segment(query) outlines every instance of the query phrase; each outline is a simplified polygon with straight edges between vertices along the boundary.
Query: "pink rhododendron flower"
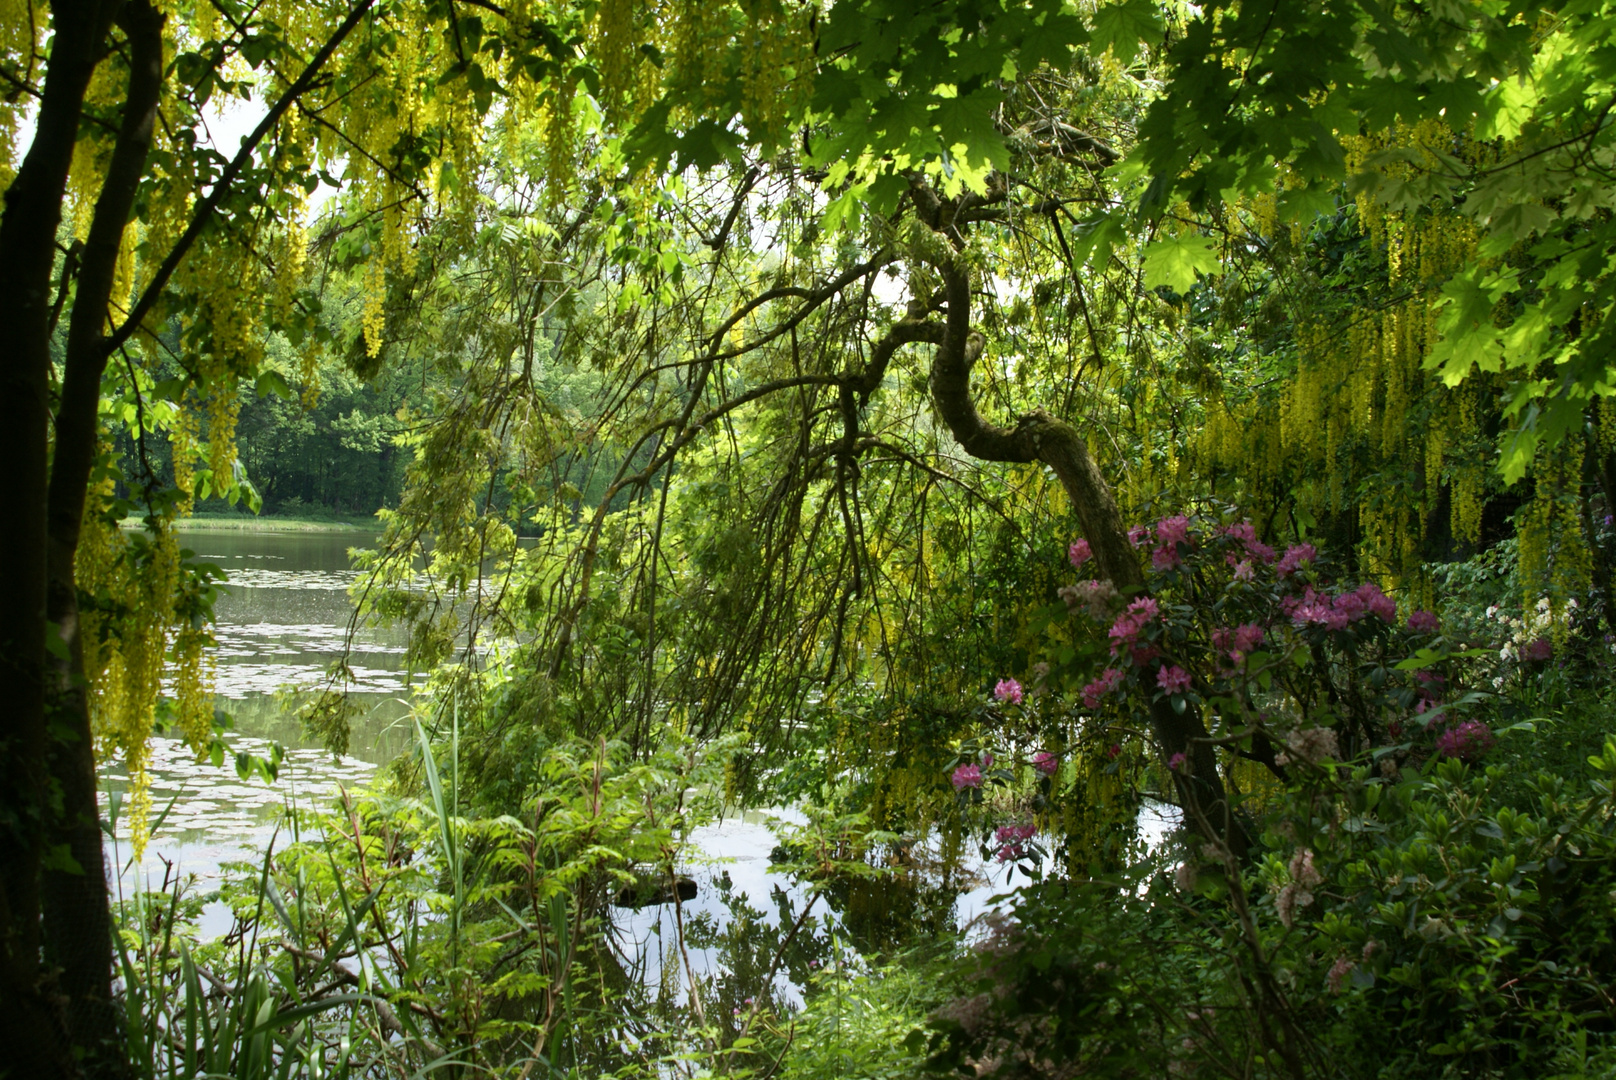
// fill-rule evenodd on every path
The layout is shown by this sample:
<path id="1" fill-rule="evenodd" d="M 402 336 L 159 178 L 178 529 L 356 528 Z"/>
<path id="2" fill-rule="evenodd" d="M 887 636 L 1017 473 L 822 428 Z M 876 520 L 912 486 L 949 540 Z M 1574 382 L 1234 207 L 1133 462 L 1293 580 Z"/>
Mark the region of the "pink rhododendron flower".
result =
<path id="1" fill-rule="evenodd" d="M 981 769 L 976 765 L 961 765 L 954 770 L 951 779 L 952 784 L 957 791 L 966 788 L 980 788 L 983 779 Z"/>
<path id="2" fill-rule="evenodd" d="M 995 839 L 1000 845 L 997 855 L 997 861 L 1004 862 L 1021 858 L 1025 855 L 1024 842 L 1036 834 L 1036 825 L 1027 824 L 1018 826 L 1003 826 L 996 830 Z"/>
<path id="3" fill-rule="evenodd" d="M 1003 679 L 998 682 L 994 690 L 994 696 L 999 701 L 1020 705 L 1023 701 L 1023 689 L 1016 679 Z"/>
<path id="4" fill-rule="evenodd" d="M 1169 758 L 1168 765 L 1170 770 L 1176 772 L 1183 769 L 1187 761 L 1186 756 L 1183 752 L 1176 752 Z"/>
<path id="5" fill-rule="evenodd" d="M 1395 622 L 1396 614 L 1396 605 L 1374 582 L 1364 582 L 1353 592 L 1362 601 L 1367 612 L 1389 624 Z"/>
<path id="6" fill-rule="evenodd" d="M 1424 610 L 1416 610 L 1410 616 L 1407 624 L 1410 630 L 1421 633 L 1435 633 L 1439 628 L 1439 622 L 1437 617 L 1434 613 Z"/>
<path id="7" fill-rule="evenodd" d="M 1152 550 L 1151 557 L 1152 569 L 1159 572 L 1174 569 L 1182 564 L 1182 559 L 1178 552 L 1176 545 L 1163 545 Z"/>
<path id="8" fill-rule="evenodd" d="M 1069 560 L 1073 566 L 1077 567 L 1090 560 L 1093 556 L 1092 550 L 1088 540 L 1079 538 L 1070 545 L 1068 551 Z"/>
<path id="9" fill-rule="evenodd" d="M 1167 693 L 1179 694 L 1187 692 L 1191 685 L 1191 676 L 1183 669 L 1175 665 L 1169 665 L 1159 669 L 1157 676 L 1157 685 Z"/>
<path id="10" fill-rule="evenodd" d="M 1254 542 L 1256 538 L 1256 532 L 1253 524 L 1249 520 L 1225 526 L 1220 530 L 1222 534 L 1237 540 L 1247 543 Z"/>
<path id="11" fill-rule="evenodd" d="M 1266 635 L 1262 626 L 1252 623 L 1248 623 L 1239 627 L 1235 632 L 1234 648 L 1242 653 L 1249 653 L 1261 645 L 1265 640 Z"/>
<path id="12" fill-rule="evenodd" d="M 1187 517 L 1180 515 L 1165 518 L 1158 522 L 1156 528 L 1156 536 L 1159 543 L 1164 546 L 1170 546 L 1189 542 L 1189 523 Z"/>
<path id="13" fill-rule="evenodd" d="M 1122 683 L 1125 676 L 1121 670 L 1109 668 L 1083 688 L 1082 695 L 1085 705 L 1091 709 L 1098 708 L 1102 697 L 1118 688 Z"/>
<path id="14" fill-rule="evenodd" d="M 1055 775 L 1059 769 L 1059 760 L 1057 756 L 1046 751 L 1040 751 L 1033 756 L 1032 761 L 1033 768 L 1042 775 L 1049 776 Z"/>
<path id="15" fill-rule="evenodd" d="M 1130 649 L 1130 663 L 1136 667 L 1143 667 L 1162 654 L 1156 646 L 1147 644 L 1135 646 Z"/>
<path id="16" fill-rule="evenodd" d="M 1215 628 L 1211 636 L 1211 645 L 1214 651 L 1224 653 L 1232 649 L 1234 644 L 1234 631 L 1229 628 Z"/>
<path id="17" fill-rule="evenodd" d="M 1541 662 L 1551 659 L 1553 654 L 1553 648 L 1551 640 L 1547 637 L 1539 637 L 1526 646 L 1523 652 L 1524 658 L 1529 661 Z"/>
<path id="18" fill-rule="evenodd" d="M 1135 526 L 1129 529 L 1128 537 L 1130 542 L 1135 548 L 1143 545 L 1149 535 L 1149 529 L 1145 526 Z"/>
<path id="19" fill-rule="evenodd" d="M 1255 580 L 1255 574 L 1253 564 L 1248 558 L 1247 560 L 1241 560 L 1235 564 L 1233 575 L 1235 579 L 1244 582 L 1251 582 Z"/>
<path id="20" fill-rule="evenodd" d="M 1473 760 L 1485 753 L 1495 744 L 1496 739 L 1487 725 L 1479 720 L 1467 720 L 1444 731 L 1436 740 L 1436 748 L 1442 755 L 1463 760 Z"/>
<path id="21" fill-rule="evenodd" d="M 1254 559 L 1267 565 L 1274 563 L 1276 556 L 1275 550 L 1266 544 L 1253 540 L 1245 545 L 1247 553 Z"/>
<path id="22" fill-rule="evenodd" d="M 1311 544 L 1300 544 L 1289 547 L 1276 568 L 1278 574 L 1282 577 L 1287 576 L 1299 570 L 1305 565 L 1310 565 L 1317 560 L 1317 549 Z"/>

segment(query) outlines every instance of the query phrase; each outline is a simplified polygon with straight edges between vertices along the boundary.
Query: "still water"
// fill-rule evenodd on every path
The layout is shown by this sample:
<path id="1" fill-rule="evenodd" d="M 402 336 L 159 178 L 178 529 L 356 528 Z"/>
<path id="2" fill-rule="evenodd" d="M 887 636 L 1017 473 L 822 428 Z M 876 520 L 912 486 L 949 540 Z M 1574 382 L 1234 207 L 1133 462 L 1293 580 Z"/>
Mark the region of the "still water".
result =
<path id="1" fill-rule="evenodd" d="M 287 748 L 276 783 L 239 778 L 230 756 L 221 768 L 200 762 L 177 740 L 154 738 L 150 768 L 154 831 L 140 863 L 133 863 L 122 821 L 108 847 L 121 894 L 161 885 L 166 874 L 193 879 L 192 892 L 207 892 L 218 882 L 223 862 L 261 859 L 288 807 L 327 799 L 340 788 L 361 786 L 407 744 L 408 681 L 402 669 L 403 645 L 399 634 L 359 627 L 354 633 L 347 660 L 357 679 L 362 714 L 353 725 L 351 756 L 335 759 L 305 737 L 285 694 L 321 687 L 331 664 L 342 657 L 353 611 L 346 589 L 355 579 L 347 554 L 351 547 L 369 545 L 373 538 L 364 531 L 281 532 L 220 530 L 181 533 L 181 546 L 227 572 L 229 584 L 215 604 L 217 706 L 233 720 L 224 742 L 233 750 L 265 755 L 272 740 Z M 127 774 L 117 762 L 103 768 L 102 812 L 109 815 L 127 786 Z M 211 904 L 203 923 L 204 934 L 227 929 L 225 907 Z"/>
<path id="2" fill-rule="evenodd" d="M 358 627 L 349 643 L 348 662 L 358 679 L 362 717 L 353 725 L 352 756 L 336 759 L 308 740 L 289 711 L 286 691 L 318 687 L 350 638 L 349 549 L 371 541 L 365 532 L 199 531 L 182 535 L 182 545 L 228 572 L 229 589 L 217 604 L 217 690 L 220 707 L 233 717 L 229 747 L 262 755 L 272 739 L 288 748 L 276 782 L 239 778 L 229 757 L 221 768 L 198 761 L 177 741 L 155 739 L 151 768 L 155 829 L 142 860 L 133 862 L 122 827 L 107 846 L 122 896 L 178 876 L 194 894 L 211 892 L 229 862 L 259 863 L 284 824 L 286 807 L 313 804 L 370 781 L 378 769 L 412 744 L 402 638 L 384 631 Z M 1009 884 L 1009 867 L 973 859 L 930 872 L 852 883 L 819 894 L 772 871 L 769 855 L 779 842 L 773 825 L 797 816 L 786 810 L 774 815 L 748 812 L 696 830 L 684 873 L 697 881 L 698 895 L 684 904 L 617 910 L 613 923 L 619 958 L 653 999 L 676 1000 L 691 976 L 722 981 L 751 966 L 747 992 L 771 994 L 783 1005 L 796 1004 L 812 973 L 833 960 L 900 947 L 907 938 L 945 933 L 975 920 Z M 229 929 L 228 908 L 215 902 L 204 911 L 200 932 L 211 937 Z M 104 768 L 103 810 L 128 782 L 121 767 Z M 783 960 L 773 978 L 754 966 L 778 951 Z M 809 904 L 813 906 L 788 948 L 780 947 Z"/>

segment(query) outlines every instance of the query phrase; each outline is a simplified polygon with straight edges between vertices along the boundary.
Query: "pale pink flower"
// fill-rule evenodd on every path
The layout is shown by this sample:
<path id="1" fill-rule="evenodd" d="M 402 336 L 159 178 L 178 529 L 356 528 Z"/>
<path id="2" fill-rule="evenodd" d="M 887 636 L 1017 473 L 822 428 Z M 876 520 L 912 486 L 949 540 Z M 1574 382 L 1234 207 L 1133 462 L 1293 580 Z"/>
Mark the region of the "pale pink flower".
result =
<path id="1" fill-rule="evenodd" d="M 1093 557 L 1091 546 L 1087 540 L 1080 538 L 1070 545 L 1068 551 L 1069 560 L 1074 567 L 1079 567 Z"/>
<path id="2" fill-rule="evenodd" d="M 1255 580 L 1255 574 L 1252 562 L 1248 559 L 1236 563 L 1233 576 L 1237 580 L 1248 583 Z"/>

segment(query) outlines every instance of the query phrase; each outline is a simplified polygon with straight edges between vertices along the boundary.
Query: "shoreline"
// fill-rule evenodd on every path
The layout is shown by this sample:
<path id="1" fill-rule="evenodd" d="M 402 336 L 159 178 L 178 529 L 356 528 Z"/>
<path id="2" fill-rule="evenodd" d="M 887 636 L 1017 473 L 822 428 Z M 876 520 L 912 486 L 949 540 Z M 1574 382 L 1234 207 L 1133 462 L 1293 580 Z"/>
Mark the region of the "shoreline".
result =
<path id="1" fill-rule="evenodd" d="M 380 522 L 363 523 L 286 517 L 209 517 L 178 518 L 175 523 L 176 530 L 183 532 L 344 532 L 380 534 L 382 526 Z M 123 528 L 139 528 L 142 519 L 128 516 L 119 523 Z"/>

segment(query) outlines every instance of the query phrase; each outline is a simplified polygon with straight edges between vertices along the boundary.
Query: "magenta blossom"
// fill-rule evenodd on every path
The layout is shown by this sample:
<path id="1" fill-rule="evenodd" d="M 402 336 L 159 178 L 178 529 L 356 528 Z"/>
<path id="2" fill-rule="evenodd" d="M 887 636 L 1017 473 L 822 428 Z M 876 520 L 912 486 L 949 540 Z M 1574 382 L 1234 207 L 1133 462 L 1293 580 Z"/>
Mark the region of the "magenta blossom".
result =
<path id="1" fill-rule="evenodd" d="M 1138 547 L 1143 545 L 1149 535 L 1149 529 L 1145 526 L 1135 526 L 1129 529 L 1128 538 L 1133 547 Z"/>
<path id="2" fill-rule="evenodd" d="M 1183 669 L 1175 665 L 1168 665 L 1158 670 L 1157 679 L 1158 686 L 1167 693 L 1178 694 L 1187 692 L 1191 685 L 1191 676 Z"/>
<path id="3" fill-rule="evenodd" d="M 1395 622 L 1396 614 L 1396 605 L 1374 582 L 1365 582 L 1355 590 L 1355 594 L 1363 603 L 1367 612 L 1389 624 Z"/>
<path id="4" fill-rule="evenodd" d="M 1182 770 L 1186 763 L 1186 756 L 1183 752 L 1178 752 L 1169 757 L 1168 766 L 1170 770 L 1176 772 Z"/>
<path id="5" fill-rule="evenodd" d="M 1547 637 L 1539 637 L 1526 646 L 1523 653 L 1525 660 L 1538 662 L 1550 660 L 1553 654 L 1553 648 L 1551 640 Z"/>
<path id="6" fill-rule="evenodd" d="M 1162 519 L 1156 526 L 1156 536 L 1159 543 L 1164 546 L 1171 546 L 1189 542 L 1189 522 L 1186 516 L 1178 515 Z"/>
<path id="7" fill-rule="evenodd" d="M 1234 639 L 1234 648 L 1244 654 L 1248 654 L 1264 643 L 1266 635 L 1262 626 L 1252 623 L 1241 625 L 1235 632 Z"/>
<path id="8" fill-rule="evenodd" d="M 1074 567 L 1079 567 L 1093 557 L 1092 549 L 1088 541 L 1080 538 L 1069 545 L 1068 554 L 1069 560 Z"/>
<path id="9" fill-rule="evenodd" d="M 1487 725 L 1477 720 L 1467 720 L 1444 731 L 1436 740 L 1436 749 L 1445 756 L 1466 760 L 1472 760 L 1487 752 L 1497 741 Z"/>
<path id="10" fill-rule="evenodd" d="M 1176 545 L 1163 545 L 1153 549 L 1151 556 L 1152 569 L 1159 572 L 1175 569 L 1183 562 Z"/>
<path id="11" fill-rule="evenodd" d="M 999 681 L 994 690 L 994 697 L 1002 703 L 1007 702 L 1018 705 L 1023 702 L 1023 689 L 1019 683 L 1012 678 Z"/>
<path id="12" fill-rule="evenodd" d="M 982 771 L 977 765 L 961 765 L 952 773 L 951 782 L 957 791 L 966 788 L 979 788 L 983 782 Z"/>
<path id="13" fill-rule="evenodd" d="M 1439 628 L 1439 621 L 1435 614 L 1426 610 L 1415 610 L 1408 619 L 1408 628 L 1412 631 L 1420 633 L 1435 633 Z"/>
<path id="14" fill-rule="evenodd" d="M 1024 842 L 1036 834 L 1037 830 L 1035 825 L 1028 824 L 1019 826 L 1003 826 L 996 830 L 995 839 L 1000 845 L 996 858 L 1000 863 L 1022 858 L 1025 854 Z"/>
<path id="15" fill-rule="evenodd" d="M 1313 544 L 1303 544 L 1290 546 L 1276 568 L 1278 574 L 1283 578 L 1299 570 L 1305 565 L 1312 565 L 1317 560 L 1317 551 Z"/>
<path id="16" fill-rule="evenodd" d="M 1123 682 L 1124 672 L 1119 669 L 1108 668 L 1096 679 L 1092 681 L 1083 688 L 1082 693 L 1084 704 L 1091 709 L 1098 708 L 1104 695 L 1116 690 Z"/>
<path id="17" fill-rule="evenodd" d="M 1033 756 L 1032 761 L 1033 768 L 1042 775 L 1053 776 L 1059 769 L 1059 760 L 1057 756 L 1046 751 L 1040 751 Z"/>

